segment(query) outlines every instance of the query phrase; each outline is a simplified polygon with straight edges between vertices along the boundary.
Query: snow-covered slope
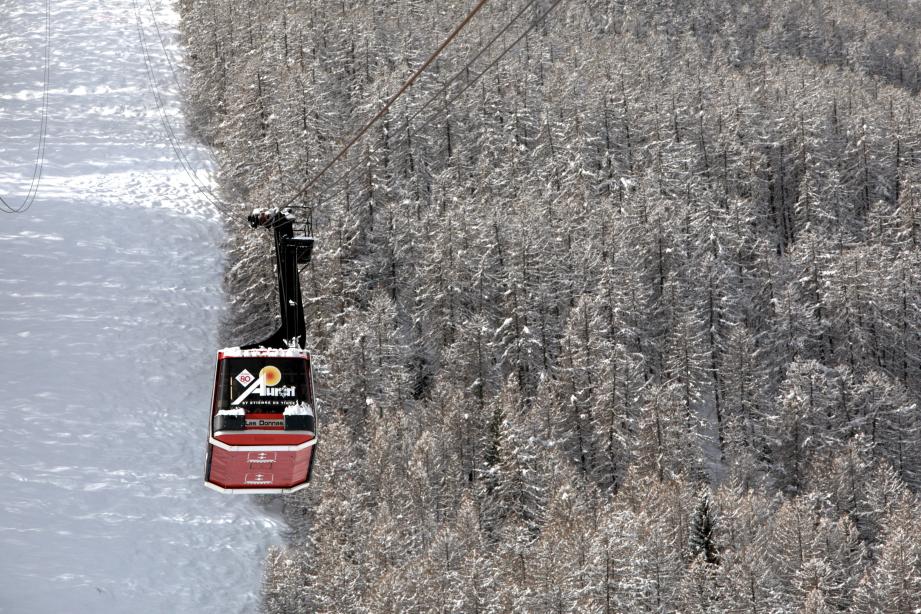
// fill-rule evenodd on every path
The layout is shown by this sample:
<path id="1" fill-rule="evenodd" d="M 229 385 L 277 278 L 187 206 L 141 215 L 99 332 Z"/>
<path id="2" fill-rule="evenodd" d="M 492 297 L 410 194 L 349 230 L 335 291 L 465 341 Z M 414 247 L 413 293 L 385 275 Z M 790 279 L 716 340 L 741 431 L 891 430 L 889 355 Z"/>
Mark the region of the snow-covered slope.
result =
<path id="1" fill-rule="evenodd" d="M 0 612 L 172 612 L 247 612 L 257 610 L 264 548 L 278 540 L 282 524 L 246 498 L 218 495 L 201 485 L 216 326 L 222 310 L 220 228 L 215 212 L 198 198 L 167 144 L 146 80 L 132 0 L 91 2 L 53 1 L 54 35 L 47 164 L 40 198 L 26 215 L 0 217 L 0 571 Z M 35 151 L 41 81 L 42 1 L 0 2 L 0 20 L 7 34 L 0 45 L 0 193 L 19 203 Z M 171 77 L 146 4 L 140 1 L 159 79 L 165 86 Z M 175 13 L 153 0 L 165 35 L 175 41 Z M 174 126 L 181 131 L 177 97 L 169 95 Z M 186 151 L 199 161 L 203 154 L 187 142 Z"/>

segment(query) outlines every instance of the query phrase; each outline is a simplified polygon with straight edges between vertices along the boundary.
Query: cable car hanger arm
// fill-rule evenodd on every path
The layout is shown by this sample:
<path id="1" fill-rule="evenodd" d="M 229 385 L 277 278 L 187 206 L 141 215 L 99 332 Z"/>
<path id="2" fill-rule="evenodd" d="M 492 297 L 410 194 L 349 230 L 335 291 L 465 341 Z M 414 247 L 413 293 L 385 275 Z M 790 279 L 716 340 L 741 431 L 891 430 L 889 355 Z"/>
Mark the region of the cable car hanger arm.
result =
<path id="1" fill-rule="evenodd" d="M 306 326 L 302 295 L 297 265 L 309 263 L 311 257 L 314 241 L 313 237 L 294 237 L 295 218 L 290 209 L 256 209 L 247 217 L 251 228 L 267 228 L 274 231 L 276 258 L 275 270 L 277 279 L 281 324 L 278 330 L 267 338 L 243 347 L 240 349 L 271 348 L 286 349 L 290 347 L 305 348 L 306 340 Z"/>

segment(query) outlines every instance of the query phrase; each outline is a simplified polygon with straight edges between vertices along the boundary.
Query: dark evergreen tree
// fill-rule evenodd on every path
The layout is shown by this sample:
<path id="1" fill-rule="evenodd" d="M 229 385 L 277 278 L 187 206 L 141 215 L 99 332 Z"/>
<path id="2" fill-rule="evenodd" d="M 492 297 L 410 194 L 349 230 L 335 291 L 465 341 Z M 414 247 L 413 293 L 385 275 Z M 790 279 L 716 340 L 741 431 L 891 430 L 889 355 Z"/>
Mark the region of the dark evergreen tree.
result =
<path id="1" fill-rule="evenodd" d="M 707 564 L 718 565 L 720 561 L 716 532 L 717 526 L 717 519 L 711 502 L 709 493 L 705 490 L 698 497 L 698 502 L 691 516 L 689 523 L 689 550 L 692 557 L 701 557 Z"/>

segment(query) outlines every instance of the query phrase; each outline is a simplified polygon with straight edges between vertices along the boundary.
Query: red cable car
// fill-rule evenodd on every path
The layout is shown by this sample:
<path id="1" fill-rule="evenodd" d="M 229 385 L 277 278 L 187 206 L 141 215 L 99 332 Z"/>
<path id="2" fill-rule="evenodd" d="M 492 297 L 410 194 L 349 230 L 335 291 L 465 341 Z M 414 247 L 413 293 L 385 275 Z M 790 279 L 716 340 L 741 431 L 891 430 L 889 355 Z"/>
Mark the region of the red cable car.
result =
<path id="1" fill-rule="evenodd" d="M 222 492 L 239 493 L 291 493 L 306 487 L 310 478 L 317 441 L 316 426 L 316 403 L 314 395 L 311 356 L 305 349 L 305 321 L 297 265 L 309 262 L 313 244 L 312 237 L 293 237 L 294 218 L 290 211 L 255 210 L 249 217 L 250 226 L 272 228 L 275 234 L 277 272 L 282 321 L 280 329 L 267 339 L 247 346 L 219 350 L 212 400 L 210 432 L 205 474 L 205 486 Z"/>

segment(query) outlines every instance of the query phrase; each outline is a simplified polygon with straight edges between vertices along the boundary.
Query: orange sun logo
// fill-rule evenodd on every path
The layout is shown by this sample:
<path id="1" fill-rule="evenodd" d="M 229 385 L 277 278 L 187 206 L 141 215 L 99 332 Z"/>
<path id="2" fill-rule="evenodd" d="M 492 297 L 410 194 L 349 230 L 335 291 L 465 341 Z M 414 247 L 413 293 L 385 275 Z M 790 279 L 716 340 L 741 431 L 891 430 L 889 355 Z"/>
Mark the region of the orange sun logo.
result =
<path id="1" fill-rule="evenodd" d="M 259 377 L 265 385 L 270 387 L 278 385 L 281 380 L 281 372 L 276 366 L 267 366 L 260 369 Z"/>

